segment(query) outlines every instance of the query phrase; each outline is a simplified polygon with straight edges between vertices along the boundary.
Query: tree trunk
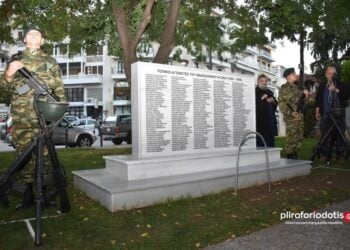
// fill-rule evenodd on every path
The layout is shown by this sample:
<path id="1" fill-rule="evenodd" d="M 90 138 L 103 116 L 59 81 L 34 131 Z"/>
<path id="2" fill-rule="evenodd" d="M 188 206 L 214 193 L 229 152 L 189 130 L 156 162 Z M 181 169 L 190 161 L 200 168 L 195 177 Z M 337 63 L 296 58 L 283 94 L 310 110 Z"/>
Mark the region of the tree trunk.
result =
<path id="1" fill-rule="evenodd" d="M 147 0 L 146 6 L 143 13 L 143 17 L 140 23 L 137 31 L 133 37 L 131 33 L 130 29 L 128 25 L 126 11 L 122 7 L 116 6 L 114 3 L 112 7 L 113 9 L 113 15 L 116 22 L 116 29 L 119 36 L 120 41 L 123 54 L 124 68 L 126 77 L 126 81 L 130 84 L 128 85 L 131 86 L 131 64 L 137 61 L 137 57 L 136 50 L 142 36 L 151 19 L 151 13 L 155 0 Z"/>
<path id="2" fill-rule="evenodd" d="M 305 33 L 306 32 L 302 31 L 300 33 L 300 42 L 299 40 L 300 48 L 300 61 L 299 70 L 300 68 L 299 75 L 299 85 L 304 87 L 304 49 L 305 45 L 304 44 L 305 37 Z"/>
<path id="3" fill-rule="evenodd" d="M 167 18 L 162 34 L 160 46 L 156 55 L 153 61 L 153 62 L 158 63 L 167 63 L 169 56 L 171 52 L 175 46 L 175 39 L 174 39 L 177 21 L 177 17 L 179 12 L 179 9 L 181 4 L 181 0 L 171 0 L 169 8 Z"/>

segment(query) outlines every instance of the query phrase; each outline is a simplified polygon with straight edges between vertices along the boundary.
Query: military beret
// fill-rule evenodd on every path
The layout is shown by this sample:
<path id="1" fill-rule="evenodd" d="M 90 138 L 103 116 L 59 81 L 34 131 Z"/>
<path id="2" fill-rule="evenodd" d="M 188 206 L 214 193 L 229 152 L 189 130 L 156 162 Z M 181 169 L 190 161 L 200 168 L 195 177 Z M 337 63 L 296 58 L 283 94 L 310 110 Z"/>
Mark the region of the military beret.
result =
<path id="1" fill-rule="evenodd" d="M 285 76 L 285 78 L 289 76 L 290 74 L 295 73 L 295 69 L 293 68 L 288 68 L 284 71 L 283 76 L 284 78 Z"/>
<path id="2" fill-rule="evenodd" d="M 26 25 L 25 25 L 23 29 L 24 31 L 24 37 L 25 37 L 27 33 L 31 30 L 35 30 L 40 32 L 42 35 L 43 37 L 44 35 L 44 33 L 43 32 L 38 25 L 32 24 L 28 24 Z"/>

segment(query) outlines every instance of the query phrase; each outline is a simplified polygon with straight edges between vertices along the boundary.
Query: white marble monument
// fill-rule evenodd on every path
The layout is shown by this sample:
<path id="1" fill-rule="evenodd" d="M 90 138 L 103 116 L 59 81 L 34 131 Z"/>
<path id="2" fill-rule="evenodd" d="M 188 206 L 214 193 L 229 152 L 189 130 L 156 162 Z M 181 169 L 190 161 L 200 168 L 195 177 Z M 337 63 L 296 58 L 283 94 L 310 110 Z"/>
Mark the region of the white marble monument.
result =
<path id="1" fill-rule="evenodd" d="M 136 62 L 132 67 L 132 155 L 105 156 L 106 169 L 79 171 L 74 172 L 75 186 L 85 192 L 92 198 L 99 201 L 111 211 L 151 205 L 169 198 L 177 198 L 183 196 L 199 196 L 233 187 L 234 183 L 237 146 L 248 131 L 255 131 L 255 81 L 252 77 L 205 70 L 148 63 Z M 266 182 L 265 152 L 255 148 L 255 140 L 248 140 L 244 146 L 240 158 L 240 166 L 239 187 L 245 187 Z M 272 181 L 310 173 L 310 162 L 280 159 L 280 149 L 274 148 L 268 150 Z"/>

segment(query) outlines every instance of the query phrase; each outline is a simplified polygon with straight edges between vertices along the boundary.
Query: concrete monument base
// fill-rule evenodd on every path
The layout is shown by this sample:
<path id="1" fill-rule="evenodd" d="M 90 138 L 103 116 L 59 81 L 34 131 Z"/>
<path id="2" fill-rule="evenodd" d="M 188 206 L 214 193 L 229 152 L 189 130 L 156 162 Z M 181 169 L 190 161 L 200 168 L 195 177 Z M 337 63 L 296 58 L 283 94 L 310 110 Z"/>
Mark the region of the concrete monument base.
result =
<path id="1" fill-rule="evenodd" d="M 210 154 L 195 154 L 179 156 L 150 158 L 134 161 L 130 155 L 118 156 L 106 156 L 106 169 L 73 171 L 75 187 L 83 191 L 91 198 L 98 201 L 112 212 L 123 209 L 129 209 L 147 206 L 162 202 L 168 199 L 174 199 L 187 196 L 196 197 L 225 190 L 234 187 L 235 177 L 236 155 L 228 152 L 218 152 Z M 265 154 L 264 150 L 249 149 L 242 152 L 240 157 L 239 180 L 239 188 L 262 184 L 267 182 L 267 176 L 265 162 Z M 271 181 L 275 181 L 309 174 L 311 170 L 311 161 L 279 159 L 280 149 L 272 148 L 268 150 L 270 166 Z"/>

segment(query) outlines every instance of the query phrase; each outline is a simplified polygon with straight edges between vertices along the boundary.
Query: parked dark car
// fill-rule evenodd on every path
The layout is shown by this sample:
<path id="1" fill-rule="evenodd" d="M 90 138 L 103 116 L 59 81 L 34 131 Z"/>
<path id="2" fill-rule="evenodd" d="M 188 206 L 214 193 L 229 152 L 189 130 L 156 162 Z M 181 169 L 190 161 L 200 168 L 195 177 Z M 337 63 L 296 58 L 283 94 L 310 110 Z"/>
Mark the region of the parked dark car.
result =
<path id="1" fill-rule="evenodd" d="M 121 144 L 124 141 L 126 141 L 128 145 L 132 143 L 132 119 L 131 115 L 118 115 L 117 118 L 115 132 L 115 138 L 112 139 L 112 142 L 117 145 Z"/>
<path id="2" fill-rule="evenodd" d="M 58 125 L 54 128 L 52 136 L 53 142 L 56 145 L 66 145 L 66 131 L 67 133 L 67 145 L 71 147 L 76 147 L 74 146 L 83 147 L 91 147 L 92 145 L 96 140 L 97 139 L 95 135 L 91 130 L 83 128 L 73 126 L 71 123 L 64 118 Z M 5 141 L 12 145 L 12 136 L 10 133 L 6 136 Z M 12 123 L 11 126 L 12 128 Z"/>
<path id="3" fill-rule="evenodd" d="M 114 137 L 115 135 L 115 130 L 117 117 L 115 116 L 108 116 L 104 121 L 100 128 L 100 132 L 101 136 L 105 136 L 106 135 L 110 137 Z"/>

